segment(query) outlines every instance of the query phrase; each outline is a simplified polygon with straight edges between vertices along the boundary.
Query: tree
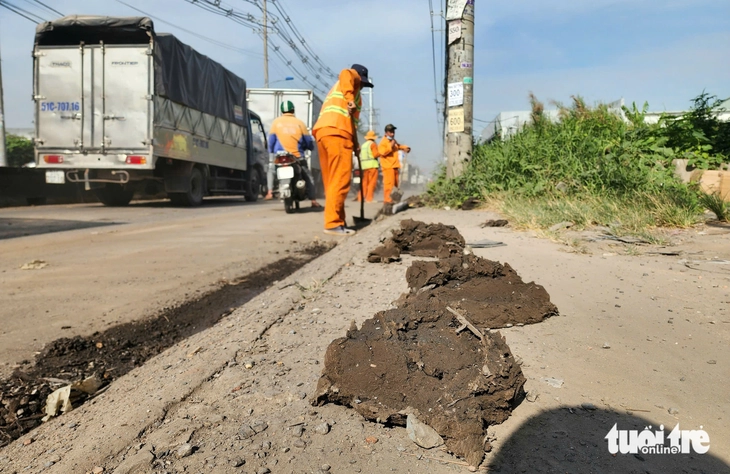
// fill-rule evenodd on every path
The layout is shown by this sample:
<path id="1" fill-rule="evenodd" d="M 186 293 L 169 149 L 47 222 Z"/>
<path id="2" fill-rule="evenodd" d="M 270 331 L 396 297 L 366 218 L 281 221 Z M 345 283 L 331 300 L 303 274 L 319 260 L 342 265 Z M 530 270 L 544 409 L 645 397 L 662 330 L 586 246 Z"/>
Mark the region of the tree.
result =
<path id="1" fill-rule="evenodd" d="M 6 149 L 8 165 L 11 167 L 20 167 L 35 160 L 33 142 L 26 138 L 19 136 L 10 134 L 6 136 Z"/>

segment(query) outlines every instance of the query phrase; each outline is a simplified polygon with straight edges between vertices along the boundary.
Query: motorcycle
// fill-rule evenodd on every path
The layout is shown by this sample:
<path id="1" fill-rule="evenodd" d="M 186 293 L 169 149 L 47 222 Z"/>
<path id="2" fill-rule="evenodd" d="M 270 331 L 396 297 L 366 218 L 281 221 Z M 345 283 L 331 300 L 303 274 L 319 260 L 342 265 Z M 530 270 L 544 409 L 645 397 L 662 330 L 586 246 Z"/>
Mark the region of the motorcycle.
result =
<path id="1" fill-rule="evenodd" d="M 291 213 L 300 208 L 299 203 L 307 199 L 307 194 L 306 183 L 304 176 L 300 159 L 287 152 L 278 152 L 274 161 L 278 183 L 279 195 L 284 202 L 285 212 Z"/>

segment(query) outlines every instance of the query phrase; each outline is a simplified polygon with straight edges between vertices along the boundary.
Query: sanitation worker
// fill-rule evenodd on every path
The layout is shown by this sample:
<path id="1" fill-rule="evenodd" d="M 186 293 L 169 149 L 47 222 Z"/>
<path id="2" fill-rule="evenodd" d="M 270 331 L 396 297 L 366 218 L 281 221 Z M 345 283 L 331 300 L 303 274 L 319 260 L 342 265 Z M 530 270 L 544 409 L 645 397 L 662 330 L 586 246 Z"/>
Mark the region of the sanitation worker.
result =
<path id="1" fill-rule="evenodd" d="M 303 175 L 307 188 L 308 197 L 311 201 L 311 207 L 316 208 L 322 207 L 316 200 L 314 183 L 306 161 L 304 158 L 304 151 L 314 149 L 314 141 L 307 130 L 306 126 L 302 121 L 295 117 L 295 108 L 293 103 L 289 100 L 282 102 L 280 108 L 282 115 L 278 117 L 272 122 L 268 139 L 268 153 L 275 154 L 280 151 L 286 151 L 297 158 L 302 168 Z M 266 198 L 269 199 L 272 192 L 270 188 Z"/>
<path id="2" fill-rule="evenodd" d="M 355 63 L 351 68 L 342 70 L 337 81 L 328 94 L 322 106 L 320 114 L 313 130 L 317 143 L 326 198 L 324 214 L 324 233 L 334 235 L 350 235 L 356 232 L 345 226 L 345 202 L 351 185 L 352 165 L 352 152 L 360 153 L 357 136 L 357 130 L 361 107 L 361 91 L 363 87 L 374 87 L 369 80 L 367 68 Z"/>
<path id="3" fill-rule="evenodd" d="M 385 128 L 385 134 L 378 147 L 381 156 L 380 163 L 383 173 L 384 203 L 392 203 L 391 194 L 393 188 L 399 187 L 400 170 L 401 166 L 399 158 L 399 149 L 409 153 L 411 149 L 405 145 L 400 145 L 395 139 L 395 133 L 396 127 L 389 123 Z"/>
<path id="4" fill-rule="evenodd" d="M 360 155 L 361 179 L 361 185 L 366 202 L 372 202 L 378 178 L 378 158 L 381 156 L 375 141 L 377 137 L 374 131 L 368 131 L 365 137 L 366 142 L 362 145 Z M 361 201 L 361 194 L 358 192 L 357 201 Z"/>

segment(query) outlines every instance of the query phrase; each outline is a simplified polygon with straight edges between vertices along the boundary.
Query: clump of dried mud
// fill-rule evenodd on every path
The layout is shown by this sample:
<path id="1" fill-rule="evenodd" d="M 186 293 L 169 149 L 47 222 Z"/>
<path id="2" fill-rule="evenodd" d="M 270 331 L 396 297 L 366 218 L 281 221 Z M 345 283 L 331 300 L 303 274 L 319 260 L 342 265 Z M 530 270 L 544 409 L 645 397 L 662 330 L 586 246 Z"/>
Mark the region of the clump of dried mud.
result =
<path id="1" fill-rule="evenodd" d="M 525 283 L 509 264 L 502 264 L 469 254 L 429 262 L 419 261 L 412 264 L 405 273 L 412 294 L 400 299 L 398 305 L 404 308 L 417 302 L 419 306 L 425 306 L 425 310 L 445 308 L 449 306 L 457 310 L 475 325 L 483 330 L 507 327 L 511 325 L 538 323 L 547 318 L 558 314 L 558 310 L 550 301 L 550 296 L 543 287 L 532 282 Z"/>
<path id="2" fill-rule="evenodd" d="M 440 223 L 434 224 L 427 224 L 423 222 L 408 219 L 401 222 L 401 228 L 393 230 L 392 235 L 382 245 L 370 252 L 367 260 L 372 263 L 399 261 L 401 253 L 407 253 L 420 257 L 429 257 L 442 258 L 462 253 L 465 246 L 465 240 L 454 226 L 448 226 Z"/>
<path id="3" fill-rule="evenodd" d="M 461 324 L 447 311 L 418 312 L 414 307 L 404 310 L 398 309 L 381 312 L 365 322 L 361 328 L 348 331 L 347 336 L 330 344 L 325 355 L 325 370 L 318 384 L 317 395 L 312 404 L 320 405 L 330 402 L 352 407 L 369 421 L 405 426 L 407 414 L 412 413 L 439 433 L 450 450 L 475 466 L 481 463 L 485 451 L 484 438 L 486 426 L 506 421 L 513 408 L 524 398 L 523 386 L 526 380 L 500 333 L 486 333 L 483 341 L 469 331 L 455 332 Z"/>
<path id="4" fill-rule="evenodd" d="M 405 274 L 411 291 L 396 302 L 397 309 L 380 312 L 358 329 L 354 324 L 345 337 L 332 342 L 326 351 L 324 368 L 313 404 L 337 403 L 353 408 L 368 420 L 405 427 L 407 415 L 411 413 L 440 433 L 450 451 L 463 458 L 472 466 L 478 466 L 491 446 L 484 442 L 487 426 L 504 422 L 524 397 L 525 377 L 501 334 L 490 329 L 538 322 L 558 313 L 544 288 L 533 283 L 525 283 L 510 266 L 463 253 L 464 239 L 455 228 L 440 224 L 430 225 L 409 220 L 383 246 L 428 256 L 446 254 L 438 261 L 415 261 Z M 459 247 L 458 254 L 443 251 Z"/>

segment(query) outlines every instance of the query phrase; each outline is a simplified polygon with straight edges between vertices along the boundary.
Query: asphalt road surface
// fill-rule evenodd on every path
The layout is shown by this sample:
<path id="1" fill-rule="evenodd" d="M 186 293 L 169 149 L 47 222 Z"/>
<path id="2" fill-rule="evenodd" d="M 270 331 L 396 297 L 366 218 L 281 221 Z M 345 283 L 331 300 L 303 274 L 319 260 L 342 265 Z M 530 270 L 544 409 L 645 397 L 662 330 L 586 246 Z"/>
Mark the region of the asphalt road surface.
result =
<path id="1" fill-rule="evenodd" d="M 205 293 L 285 257 L 286 252 L 319 239 L 323 241 L 342 239 L 323 234 L 322 213 L 309 211 L 307 202 L 300 213 L 287 215 L 280 201 L 249 203 L 237 198 L 207 200 L 200 208 L 175 208 L 168 201 L 136 202 L 125 208 L 108 208 L 98 204 L 82 204 L 0 209 L 0 372 L 0 376 L 7 376 L 18 363 L 29 360 L 47 343 L 61 337 L 86 336 L 114 325 L 151 316 L 162 309 L 195 299 Z M 366 216 L 372 218 L 382 204 L 367 204 Z M 348 200 L 348 218 L 360 210 L 358 204 Z"/>

